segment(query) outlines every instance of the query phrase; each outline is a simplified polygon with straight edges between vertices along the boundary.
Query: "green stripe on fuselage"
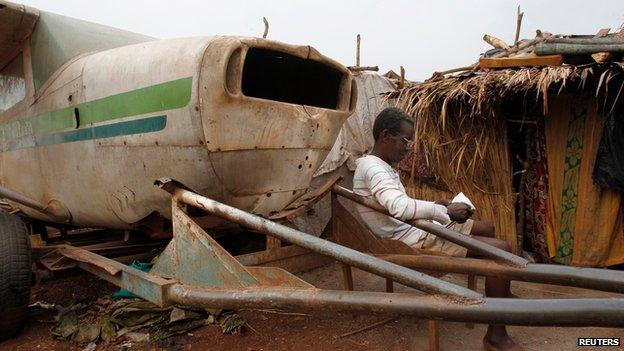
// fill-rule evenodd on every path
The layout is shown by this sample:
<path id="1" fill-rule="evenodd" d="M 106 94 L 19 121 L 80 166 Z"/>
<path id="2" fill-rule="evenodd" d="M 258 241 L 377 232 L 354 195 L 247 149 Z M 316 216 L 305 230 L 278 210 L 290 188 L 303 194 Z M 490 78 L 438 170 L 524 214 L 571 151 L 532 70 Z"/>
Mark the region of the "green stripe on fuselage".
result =
<path id="1" fill-rule="evenodd" d="M 143 88 L 84 103 L 79 106 L 80 118 L 81 125 L 106 121 L 113 119 L 159 111 L 174 109 L 183 107 L 188 104 L 191 95 L 192 77 L 189 77 Z"/>
<path id="2" fill-rule="evenodd" d="M 186 106 L 190 100 L 192 85 L 192 77 L 188 77 L 122 93 L 72 106 L 0 125 L 0 142 L 5 142 L 29 136 L 35 136 L 79 128 L 78 130 L 96 123 L 109 121 L 121 118 L 179 108 Z"/>
<path id="3" fill-rule="evenodd" d="M 162 130 L 166 125 L 166 116 L 156 116 L 152 117 L 139 119 L 97 126 L 60 133 L 48 135 L 39 136 L 35 138 L 36 142 L 36 146 L 42 146 L 79 141 L 109 138 L 118 136 L 138 134 Z"/>
<path id="4" fill-rule="evenodd" d="M 35 136 L 30 136 L 8 142 L 0 143 L 0 152 L 12 151 L 24 148 L 35 147 L 89 140 L 101 139 L 127 135 L 140 134 L 163 130 L 166 127 L 167 117 L 163 115 L 126 121 L 83 128 L 57 133 Z"/>

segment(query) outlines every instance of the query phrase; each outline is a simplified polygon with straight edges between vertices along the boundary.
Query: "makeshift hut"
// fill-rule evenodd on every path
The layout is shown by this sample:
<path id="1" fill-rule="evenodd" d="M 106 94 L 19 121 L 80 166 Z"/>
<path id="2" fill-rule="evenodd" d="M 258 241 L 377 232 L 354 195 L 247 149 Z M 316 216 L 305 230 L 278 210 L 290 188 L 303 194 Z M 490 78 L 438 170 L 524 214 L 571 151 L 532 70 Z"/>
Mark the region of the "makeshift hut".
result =
<path id="1" fill-rule="evenodd" d="M 415 119 L 415 149 L 400 165 L 411 196 L 423 199 L 450 198 L 461 190 L 471 199 L 477 208 L 476 218 L 494 221 L 498 237 L 505 239 L 516 252 L 532 256 L 537 261 L 587 266 L 613 266 L 624 262 L 624 228 L 622 224 L 622 195 L 624 179 L 624 119 L 621 102 L 624 88 L 624 64 L 621 60 L 624 43 L 619 34 L 612 35 L 602 32 L 597 36 L 565 36 L 538 32 L 537 38 L 487 52 L 476 64 L 456 70 L 453 75 L 436 74 L 423 83 L 407 87 L 390 95 L 398 106 L 409 112 Z"/>

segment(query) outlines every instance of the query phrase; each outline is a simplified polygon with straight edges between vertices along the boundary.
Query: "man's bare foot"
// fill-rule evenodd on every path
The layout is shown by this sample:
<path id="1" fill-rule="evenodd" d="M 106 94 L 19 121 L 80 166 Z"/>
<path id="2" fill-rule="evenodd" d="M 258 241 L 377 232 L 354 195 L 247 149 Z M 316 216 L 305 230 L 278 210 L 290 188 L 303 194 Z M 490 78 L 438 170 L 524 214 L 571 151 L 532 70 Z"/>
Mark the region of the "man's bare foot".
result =
<path id="1" fill-rule="evenodd" d="M 524 349 L 518 345 L 506 334 L 504 336 L 500 336 L 496 337 L 488 334 L 487 333 L 483 340 L 484 349 L 487 351 L 523 351 Z"/>

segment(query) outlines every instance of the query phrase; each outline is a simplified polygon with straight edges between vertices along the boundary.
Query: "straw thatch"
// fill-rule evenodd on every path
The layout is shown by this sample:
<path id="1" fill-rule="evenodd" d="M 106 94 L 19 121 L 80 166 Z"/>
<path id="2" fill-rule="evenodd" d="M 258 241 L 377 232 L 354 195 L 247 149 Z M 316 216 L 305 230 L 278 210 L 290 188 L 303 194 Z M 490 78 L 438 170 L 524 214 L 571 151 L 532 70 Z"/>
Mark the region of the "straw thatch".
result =
<path id="1" fill-rule="evenodd" d="M 427 199 L 438 198 L 462 191 L 474 201 L 481 218 L 493 221 L 499 235 L 510 243 L 517 253 L 518 248 L 515 232 L 514 195 L 512 185 L 512 173 L 507 139 L 506 118 L 534 118 L 535 114 L 525 115 L 526 110 L 538 108 L 547 113 L 549 97 L 564 91 L 588 91 L 602 97 L 602 107 L 608 111 L 615 107 L 624 86 L 623 64 L 618 63 L 578 65 L 569 65 L 556 67 L 520 68 L 497 70 L 480 70 L 456 76 L 434 78 L 421 84 L 407 87 L 391 95 L 397 105 L 415 118 L 415 152 L 424 154 L 428 165 L 437 176 L 441 187 L 436 188 L 423 184 L 414 170 L 418 168 L 413 165 L 408 173 L 408 189 L 412 196 Z M 440 191 L 444 187 L 449 191 Z"/>

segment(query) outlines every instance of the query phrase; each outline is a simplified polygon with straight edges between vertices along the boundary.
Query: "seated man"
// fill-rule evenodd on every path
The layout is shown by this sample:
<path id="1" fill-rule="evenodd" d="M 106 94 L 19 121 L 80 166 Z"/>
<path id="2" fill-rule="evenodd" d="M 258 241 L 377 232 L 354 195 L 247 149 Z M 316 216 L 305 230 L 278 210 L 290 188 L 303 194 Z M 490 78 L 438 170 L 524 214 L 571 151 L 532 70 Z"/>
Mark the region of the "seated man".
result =
<path id="1" fill-rule="evenodd" d="M 357 159 L 352 190 L 357 194 L 376 201 L 388 210 L 392 218 L 360 205 L 356 207 L 359 216 L 374 234 L 380 238 L 399 240 L 414 248 L 442 252 L 452 256 L 463 257 L 467 256 L 478 257 L 460 246 L 402 222 L 420 219 L 431 220 L 503 250 L 510 251 L 509 245 L 504 241 L 494 237 L 494 228 L 491 223 L 470 220 L 471 208 L 465 203 L 452 203 L 447 200 L 432 202 L 413 199 L 408 196 L 398 174 L 392 167 L 404 157 L 412 143 L 413 133 L 413 123 L 410 117 L 398 108 L 385 108 L 376 118 L 373 129 L 375 144 L 371 154 Z M 483 341 L 486 350 L 521 350 L 507 334 L 505 326 L 490 325 Z M 510 282 L 502 278 L 486 277 L 486 297 L 509 297 Z"/>

